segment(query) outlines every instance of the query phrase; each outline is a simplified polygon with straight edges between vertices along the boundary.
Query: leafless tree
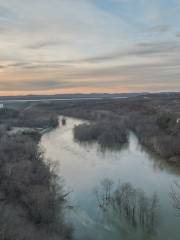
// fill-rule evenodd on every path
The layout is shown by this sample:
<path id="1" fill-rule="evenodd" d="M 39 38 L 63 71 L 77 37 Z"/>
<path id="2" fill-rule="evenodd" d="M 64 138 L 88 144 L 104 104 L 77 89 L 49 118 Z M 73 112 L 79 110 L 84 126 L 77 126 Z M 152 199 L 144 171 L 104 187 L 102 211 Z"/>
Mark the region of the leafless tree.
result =
<path id="1" fill-rule="evenodd" d="M 104 211 L 111 207 L 115 214 L 119 216 L 120 218 L 124 218 L 130 224 L 134 227 L 140 227 L 145 231 L 152 234 L 156 232 L 156 227 L 158 226 L 159 212 L 159 207 L 158 202 L 159 204 L 158 198 L 156 193 L 151 197 L 147 197 L 145 193 L 142 190 L 134 188 L 130 183 L 126 183 L 120 184 L 120 182 L 113 192 L 112 186 L 113 182 L 109 179 L 104 179 L 100 184 L 99 188 L 96 188 L 95 193 L 98 203 L 98 204 Z"/>
<path id="2" fill-rule="evenodd" d="M 172 201 L 172 203 L 178 215 L 180 216 L 180 184 L 176 182 L 175 182 L 173 186 L 171 186 L 170 197 Z"/>

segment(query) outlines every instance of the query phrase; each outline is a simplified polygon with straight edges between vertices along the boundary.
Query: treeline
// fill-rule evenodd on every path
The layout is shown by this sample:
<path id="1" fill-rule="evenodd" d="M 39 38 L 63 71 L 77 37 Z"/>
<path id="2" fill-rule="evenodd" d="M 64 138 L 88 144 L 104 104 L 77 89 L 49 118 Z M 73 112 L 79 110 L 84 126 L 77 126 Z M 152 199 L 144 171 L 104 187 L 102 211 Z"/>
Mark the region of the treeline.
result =
<path id="1" fill-rule="evenodd" d="M 166 111 L 162 112 L 157 112 L 152 115 L 137 113 L 130 115 L 131 122 L 129 119 L 130 128 L 135 132 L 138 137 L 140 142 L 147 147 L 162 157 L 174 163 L 180 163 L 180 123 L 177 115 Z"/>
<path id="2" fill-rule="evenodd" d="M 103 131 L 110 130 L 109 128 L 112 128 L 112 132 L 114 132 L 113 124 L 109 125 L 109 122 L 125 122 L 123 131 L 131 130 L 135 132 L 141 143 L 149 149 L 168 161 L 174 164 L 180 164 L 180 100 L 179 95 L 175 95 L 167 95 L 159 96 L 153 95 L 146 98 L 142 97 L 137 97 L 129 99 L 109 100 L 77 102 L 78 103 L 55 103 L 48 105 L 41 105 L 42 108 L 51 109 L 56 112 L 56 113 L 79 118 L 96 122 L 99 126 L 105 122 L 107 123 L 107 127 L 103 127 Z M 97 140 L 99 132 L 96 137 L 93 133 L 96 129 L 96 124 L 92 124 L 91 126 L 83 126 L 76 128 L 75 133 L 78 139 L 82 140 L 90 138 Z M 112 144 L 114 144 L 114 140 L 119 139 L 115 137 L 116 138 L 112 138 Z"/>
<path id="3" fill-rule="evenodd" d="M 79 125 L 74 128 L 74 135 L 75 139 L 81 142 L 97 141 L 101 146 L 102 147 L 106 147 L 113 148 L 120 147 L 125 144 L 128 140 L 127 133 L 124 122 L 122 121 L 117 121 L 113 120 L 115 121 L 105 121 Z"/>
<path id="4" fill-rule="evenodd" d="M 180 164 L 180 119 L 179 115 L 168 110 L 163 109 L 163 110 L 141 104 L 137 105 L 131 101 L 129 104 L 120 105 L 115 107 L 111 106 L 111 110 L 105 104 L 98 110 L 94 109 L 77 110 L 71 114 L 80 117 L 90 120 L 97 123 L 90 124 L 86 124 L 81 126 L 76 127 L 74 132 L 75 138 L 81 141 L 96 140 L 100 143 L 106 143 L 106 138 L 108 145 L 113 145 L 124 142 L 126 142 L 125 134 L 130 130 L 135 132 L 141 144 L 145 145 L 147 148 L 156 153 L 160 156 L 175 164 Z M 101 137 L 98 136 L 103 136 L 102 140 L 101 142 Z"/>
<path id="5" fill-rule="evenodd" d="M 12 135 L 7 135 L 6 131 L 2 130 L 0 136 L 0 217 L 0 239 L 5 240 L 37 240 L 41 239 L 48 240 L 71 239 L 72 231 L 71 227 L 66 224 L 64 218 L 64 210 L 66 202 L 65 196 L 66 196 L 62 186 L 57 184 L 57 177 L 50 164 L 44 162 L 42 153 L 38 149 L 38 143 L 40 136 L 37 134 L 28 133 Z"/>
<path id="6" fill-rule="evenodd" d="M 47 111 L 43 109 L 37 108 L 36 106 L 26 109 L 7 109 L 9 108 L 0 109 L 0 125 L 4 124 L 8 127 L 18 127 L 37 128 L 53 128 L 58 126 L 58 116 L 55 112 Z"/>
<path id="7" fill-rule="evenodd" d="M 112 142 L 111 146 L 119 142 L 118 133 L 115 129 L 119 129 L 116 125 L 121 125 L 121 122 L 125 123 L 121 129 L 121 131 L 126 132 L 130 130 L 134 131 L 142 144 L 162 157 L 174 164 L 180 164 L 180 99 L 179 94 L 158 95 L 154 94 L 155 95 L 149 95 L 144 98 L 143 96 L 126 99 L 110 100 L 111 99 L 89 101 L 67 102 L 42 103 L 30 108 L 30 118 L 36 119 L 35 115 L 38 114 L 43 116 L 54 115 L 56 119 L 58 115 L 62 115 L 84 119 L 95 123 L 77 128 L 75 131 L 76 139 L 83 141 L 87 139 L 95 140 L 103 144 L 108 145 L 111 140 Z M 49 121 L 50 125 L 56 125 L 58 121 L 55 120 L 55 124 L 52 124 L 54 121 Z M 21 113 L 25 119 L 28 114 Z M 100 127 L 106 122 L 107 126 Z M 53 119 L 48 117 L 48 121 Z M 97 126 L 101 129 L 97 131 Z M 28 118 L 25 122 L 29 122 Z M 94 134 L 95 130 L 98 134 Z M 102 132 L 105 132 L 103 137 Z M 115 127 L 113 126 L 116 121 Z M 44 114 L 48 112 L 48 115 Z M 36 120 L 32 120 L 32 122 Z"/>

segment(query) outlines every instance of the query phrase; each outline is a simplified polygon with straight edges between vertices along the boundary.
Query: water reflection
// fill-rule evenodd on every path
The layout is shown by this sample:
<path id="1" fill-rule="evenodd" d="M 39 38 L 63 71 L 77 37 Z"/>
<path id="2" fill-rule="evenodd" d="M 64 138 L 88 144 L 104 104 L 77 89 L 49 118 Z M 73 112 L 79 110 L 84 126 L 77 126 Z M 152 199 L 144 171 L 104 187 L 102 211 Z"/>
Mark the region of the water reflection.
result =
<path id="1" fill-rule="evenodd" d="M 112 179 L 106 178 L 100 183 L 100 185 L 94 189 L 94 193 L 99 207 L 105 214 L 111 212 L 113 219 L 117 218 L 124 222 L 124 221 L 135 229 L 141 232 L 151 235 L 155 235 L 157 232 L 159 220 L 160 219 L 159 214 L 159 207 L 160 209 L 159 200 L 157 194 L 155 193 L 149 198 L 142 189 L 138 189 L 134 187 L 131 183 L 120 183 L 114 188 Z"/>
<path id="2" fill-rule="evenodd" d="M 180 232 L 179 224 L 180 220 L 175 213 L 172 202 L 169 197 L 170 188 L 174 180 L 179 181 L 179 170 L 166 164 L 165 160 L 159 158 L 140 145 L 135 135 L 130 132 L 129 139 L 129 144 L 119 151 L 109 150 L 102 151 L 98 144 L 80 144 L 74 141 L 73 134 L 73 126 L 85 122 L 80 120 L 70 118 L 66 118 L 66 126 L 60 120 L 60 127 L 44 135 L 41 141 L 41 147 L 44 151 L 45 157 L 53 162 L 59 162 L 60 167 L 59 171 L 59 175 L 63 177 L 67 190 L 72 192 L 69 196 L 73 207 L 72 211 L 68 211 L 68 219 L 73 222 L 75 230 L 75 238 L 82 240 L 86 239 L 107 240 L 145 240 L 149 239 L 158 240 L 179 240 Z M 149 234 L 148 227 L 152 217 L 154 220 L 153 233 Z M 128 195 L 128 207 L 125 201 L 120 201 L 123 194 L 125 200 Z M 101 180 L 106 177 L 108 179 L 101 186 Z M 153 192 L 158 192 L 157 200 Z M 112 197 L 113 200 L 111 204 L 107 204 Z M 101 198 L 104 191 L 106 191 L 105 197 Z M 134 204 L 136 210 L 133 214 L 133 208 Z M 120 178 L 122 183 L 117 185 Z M 140 212 L 143 212 L 140 219 Z M 125 207 L 118 207 L 122 205 Z M 145 207 L 140 208 L 141 205 Z"/>

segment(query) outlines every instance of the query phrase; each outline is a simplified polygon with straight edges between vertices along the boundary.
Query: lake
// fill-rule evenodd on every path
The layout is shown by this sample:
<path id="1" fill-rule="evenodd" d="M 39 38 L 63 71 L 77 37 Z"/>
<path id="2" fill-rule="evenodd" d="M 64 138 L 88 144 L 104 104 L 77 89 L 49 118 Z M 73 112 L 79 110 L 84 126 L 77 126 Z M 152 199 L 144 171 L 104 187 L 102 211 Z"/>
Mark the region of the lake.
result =
<path id="1" fill-rule="evenodd" d="M 73 207 L 66 212 L 67 220 L 73 223 L 75 231 L 74 230 L 75 239 L 84 240 L 84 239 L 107 240 L 139 240 L 143 239 L 166 240 L 180 240 L 180 218 L 173 207 L 172 200 L 169 195 L 171 188 L 175 181 L 180 181 L 180 170 L 173 166 L 171 166 L 164 160 L 155 155 L 139 144 L 138 140 L 133 133 L 129 133 L 129 143 L 121 149 L 117 150 L 113 150 L 101 149 L 99 145 L 95 143 L 87 144 L 81 144 L 75 141 L 73 137 L 73 127 L 85 121 L 71 118 L 67 118 L 67 122 L 65 126 L 60 124 L 58 128 L 43 135 L 40 144 L 46 158 L 53 162 L 59 162 L 58 173 L 64 180 L 66 191 L 71 192 L 69 196 L 69 204 Z M 158 206 L 157 213 L 158 219 L 155 233 L 150 233 L 133 226 L 109 206 L 108 210 L 104 210 L 99 206 L 95 192 L 97 188 L 105 178 L 112 179 L 114 190 L 119 183 L 131 183 L 133 188 L 143 190 L 147 198 L 151 198 L 152 194 L 156 194 L 158 198 Z"/>

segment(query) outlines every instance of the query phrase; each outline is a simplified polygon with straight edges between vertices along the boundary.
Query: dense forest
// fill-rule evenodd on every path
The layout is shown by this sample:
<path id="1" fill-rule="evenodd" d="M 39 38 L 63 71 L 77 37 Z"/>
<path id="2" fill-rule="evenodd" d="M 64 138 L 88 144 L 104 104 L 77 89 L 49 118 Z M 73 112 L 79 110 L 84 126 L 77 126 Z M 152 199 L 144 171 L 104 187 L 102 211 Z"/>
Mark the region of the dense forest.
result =
<path id="1" fill-rule="evenodd" d="M 66 193 L 63 189 L 60 179 L 58 179 L 55 171 L 49 162 L 43 159 L 43 154 L 39 149 L 38 145 L 41 135 L 39 131 L 25 131 L 21 133 L 12 134 L 10 130 L 15 126 L 20 126 L 27 127 L 31 126 L 44 128 L 56 126 L 58 120 L 53 113 L 53 115 L 42 115 L 36 118 L 32 115 L 26 115 L 14 110 L 9 110 L 5 109 L 1 111 L 0 144 L 0 210 L 1 217 L 0 222 L 0 239 L 5 240 L 32 240 L 47 239 L 51 240 L 62 239 L 71 239 L 72 234 L 72 230 L 71 226 L 67 225 L 64 218 L 64 211 L 66 204 Z"/>

